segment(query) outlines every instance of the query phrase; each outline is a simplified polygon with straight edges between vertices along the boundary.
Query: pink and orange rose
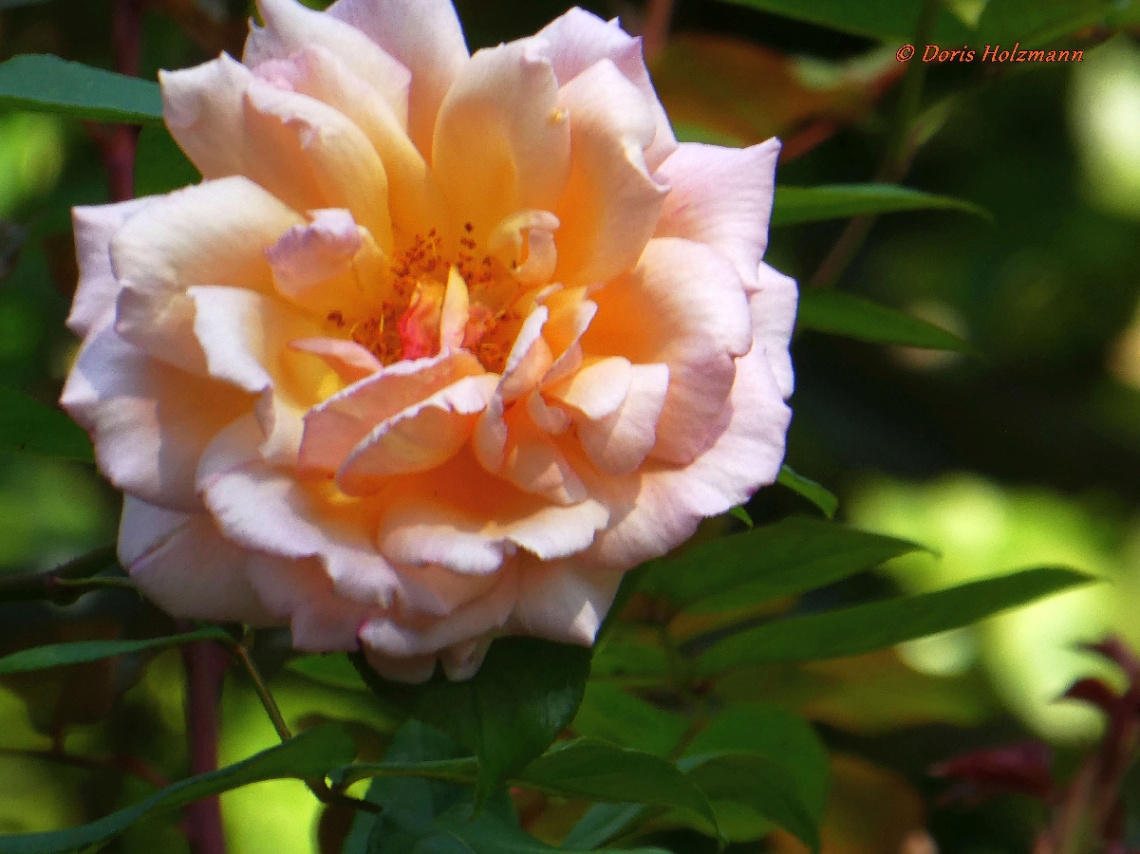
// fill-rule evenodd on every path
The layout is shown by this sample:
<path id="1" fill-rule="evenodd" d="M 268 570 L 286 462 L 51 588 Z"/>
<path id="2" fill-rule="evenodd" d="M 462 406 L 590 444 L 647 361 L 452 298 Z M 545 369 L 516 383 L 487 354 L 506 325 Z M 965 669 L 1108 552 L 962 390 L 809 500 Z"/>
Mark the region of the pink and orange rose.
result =
<path id="1" fill-rule="evenodd" d="M 448 0 L 339 0 L 322 14 L 291 0 L 260 0 L 265 26 L 252 28 L 241 63 L 229 57 L 161 76 L 167 126 L 205 180 L 169 195 L 74 211 L 81 280 L 68 324 L 85 339 L 61 402 L 93 436 L 101 471 L 126 494 L 118 554 L 141 589 L 175 616 L 290 627 L 300 650 L 362 650 L 381 674 L 406 681 L 426 680 L 438 662 L 453 680 L 475 673 L 492 638 L 513 632 L 590 645 L 625 571 L 682 543 L 704 517 L 725 512 L 776 477 L 784 452 L 792 378 L 788 346 L 797 301 L 794 282 L 763 264 L 778 142 L 741 150 L 676 142 L 650 82 L 637 40 L 588 13 L 573 9 L 534 36 L 470 55 Z"/>

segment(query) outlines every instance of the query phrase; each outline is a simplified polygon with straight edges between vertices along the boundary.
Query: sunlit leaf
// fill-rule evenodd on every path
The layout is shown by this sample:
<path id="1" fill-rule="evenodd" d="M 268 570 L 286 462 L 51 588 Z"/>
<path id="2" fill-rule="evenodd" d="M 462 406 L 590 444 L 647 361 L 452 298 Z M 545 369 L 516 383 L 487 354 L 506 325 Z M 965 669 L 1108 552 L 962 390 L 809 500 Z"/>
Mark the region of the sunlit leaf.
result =
<path id="1" fill-rule="evenodd" d="M 0 450 L 24 452 L 45 456 L 89 462 L 94 462 L 93 450 L 86 433 L 62 411 L 39 402 L 10 388 L 0 387 Z"/>
<path id="2" fill-rule="evenodd" d="M 825 659 L 856 655 L 966 625 L 1013 607 L 1072 588 L 1090 583 L 1097 579 L 1070 569 L 1047 567 L 1019 571 L 1009 575 L 986 579 L 935 592 L 869 603 L 826 613 L 779 620 L 739 632 L 719 642 L 698 657 L 695 670 L 702 675 L 712 676 L 736 667 L 769 662 Z"/>
<path id="3" fill-rule="evenodd" d="M 780 186 L 776 188 L 771 225 L 781 225 L 847 218 L 858 215 L 933 209 L 962 211 L 989 218 L 989 214 L 977 205 L 964 200 L 927 193 L 909 188 L 887 184 L 850 184 L 807 187 Z"/>
<path id="4" fill-rule="evenodd" d="M 89 824 L 62 831 L 5 836 L 0 836 L 0 854 L 64 854 L 102 843 L 116 836 L 141 819 L 153 814 L 172 811 L 194 801 L 242 786 L 271 779 L 323 777 L 329 769 L 350 762 L 355 753 L 355 744 L 345 731 L 336 726 L 327 726 L 308 731 L 284 743 L 257 754 L 240 763 L 178 782 L 131 806 Z"/>
<path id="5" fill-rule="evenodd" d="M 694 606 L 699 602 L 702 610 L 729 605 L 737 607 L 805 592 L 845 578 L 892 558 L 922 548 L 914 543 L 852 529 L 833 523 L 793 516 L 774 524 L 700 544 L 675 557 L 655 562 L 643 581 L 642 591 L 664 597 L 680 606 Z M 718 594 L 724 594 L 726 601 L 709 601 Z"/>
<path id="6" fill-rule="evenodd" d="M 52 55 L 37 54 L 17 56 L 0 65 L 0 105 L 18 109 L 60 114 L 84 119 L 141 124 L 162 122 L 162 101 L 157 83 L 127 76 L 65 60 Z"/>
<path id="7" fill-rule="evenodd" d="M 43 646 L 25 650 L 0 658 L 0 674 L 18 673 L 89 662 L 129 654 L 181 645 L 197 641 L 232 642 L 232 637 L 220 628 L 210 627 L 201 630 L 182 634 L 142 640 L 108 641 L 84 641 Z"/>
<path id="8" fill-rule="evenodd" d="M 932 349 L 968 352 L 973 349 L 970 344 L 952 333 L 932 324 L 896 310 L 847 293 L 833 291 L 805 290 L 800 295 L 797 323 L 800 329 L 826 333 L 873 343 L 890 344 Z"/>
<path id="9" fill-rule="evenodd" d="M 305 656 L 291 660 L 286 664 L 287 668 L 312 680 L 332 687 L 353 690 L 367 690 L 367 687 L 358 670 L 344 653 L 330 653 L 318 655 Z"/>
<path id="10" fill-rule="evenodd" d="M 780 470 L 777 482 L 805 498 L 819 508 L 828 519 L 832 519 L 837 511 L 839 502 L 836 496 L 817 482 L 797 473 L 787 465 L 783 465 Z"/>
<path id="11" fill-rule="evenodd" d="M 510 637 L 494 641 L 478 674 L 464 682 L 452 682 L 439 672 L 427 683 L 415 686 L 384 680 L 361 659 L 356 659 L 361 674 L 378 697 L 402 711 L 439 729 L 478 756 L 481 770 L 476 801 L 482 805 L 499 784 L 545 751 L 572 720 L 581 701 L 590 666 L 590 649 L 532 638 Z"/>

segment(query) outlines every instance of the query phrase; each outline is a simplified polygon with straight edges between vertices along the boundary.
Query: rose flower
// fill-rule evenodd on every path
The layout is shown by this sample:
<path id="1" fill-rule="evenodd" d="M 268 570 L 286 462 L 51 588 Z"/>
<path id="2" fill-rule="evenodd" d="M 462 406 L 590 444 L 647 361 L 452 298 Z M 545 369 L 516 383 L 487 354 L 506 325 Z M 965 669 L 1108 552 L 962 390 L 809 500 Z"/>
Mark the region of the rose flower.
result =
<path id="1" fill-rule="evenodd" d="M 439 662 L 452 680 L 471 677 L 494 637 L 518 633 L 589 646 L 610 606 L 623 572 L 684 542 L 704 517 L 725 512 L 776 478 L 783 454 L 793 377 L 787 348 L 797 302 L 794 282 L 763 264 L 778 141 L 740 149 L 677 143 L 649 80 L 638 39 L 582 10 L 572 10 L 532 37 L 469 54 L 456 14 L 447 0 L 339 0 L 322 14 L 291 0 L 260 0 L 264 27 L 253 27 L 240 64 L 229 56 L 160 77 L 167 127 L 205 179 L 169 195 L 74 210 L 81 278 L 68 325 L 84 339 L 61 403 L 93 437 L 100 469 L 126 496 L 117 550 L 140 590 L 175 616 L 291 627 L 296 648 L 312 651 L 361 650 L 380 674 L 403 681 L 425 681 Z"/>

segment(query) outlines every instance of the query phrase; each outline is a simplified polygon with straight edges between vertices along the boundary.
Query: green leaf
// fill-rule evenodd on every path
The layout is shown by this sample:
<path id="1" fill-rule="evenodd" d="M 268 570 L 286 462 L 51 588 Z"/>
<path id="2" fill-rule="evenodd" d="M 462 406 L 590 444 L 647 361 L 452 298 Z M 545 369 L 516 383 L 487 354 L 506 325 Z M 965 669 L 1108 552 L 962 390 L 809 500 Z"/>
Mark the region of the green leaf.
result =
<path id="1" fill-rule="evenodd" d="M 162 100 L 157 83 L 127 76 L 69 61 L 50 55 L 20 55 L 0 64 L 0 106 L 33 111 L 61 114 L 83 119 L 140 124 L 162 122 Z"/>
<path id="2" fill-rule="evenodd" d="M 20 673 L 88 662 L 155 649 L 160 649 L 198 641 L 232 642 L 232 637 L 220 628 L 211 627 L 183 634 L 136 641 L 85 641 L 56 644 L 28 649 L 0 658 L 0 674 Z"/>
<path id="3" fill-rule="evenodd" d="M 567 847 L 555 848 L 532 837 L 519 827 L 509 796 L 501 789 L 496 791 L 485 809 L 477 812 L 470 787 L 435 780 L 377 777 L 369 788 L 368 799 L 383 806 L 383 812 L 379 816 L 359 814 L 345 848 L 345 854 L 383 854 L 406 851 L 421 854 L 452 852 L 459 854 L 549 854 L 581 850 Z M 460 768 L 471 759 L 454 758 L 459 747 L 441 734 L 412 720 L 398 731 L 384 760 L 378 767 L 436 768 L 447 767 Z M 658 849 L 643 848 L 629 854 L 666 854 Z M 665 763 L 674 773 L 679 774 L 669 763 Z"/>
<path id="4" fill-rule="evenodd" d="M 832 519 L 837 511 L 839 502 L 837 497 L 827 489 L 817 482 L 797 473 L 787 465 L 783 465 L 779 473 L 777 482 L 800 495 L 812 503 L 821 510 L 828 519 Z"/>
<path id="5" fill-rule="evenodd" d="M 165 127 L 149 126 L 143 128 L 139 136 L 135 162 L 135 195 L 140 196 L 164 194 L 186 186 L 199 183 L 203 178 L 178 146 Z"/>
<path id="6" fill-rule="evenodd" d="M 178 782 L 131 806 L 89 824 L 62 831 L 5 836 L 0 837 L 0 854 L 64 854 L 104 843 L 148 815 L 176 810 L 191 802 L 242 786 L 271 779 L 323 777 L 329 769 L 350 761 L 356 752 L 353 740 L 338 726 L 327 726 L 310 730 L 284 743 L 257 754 L 240 763 Z"/>
<path id="7" fill-rule="evenodd" d="M 438 672 L 424 685 L 413 686 L 384 680 L 359 657 L 354 658 L 360 672 L 377 696 L 404 712 L 436 727 L 476 754 L 481 765 L 476 801 L 481 807 L 501 782 L 543 753 L 572 720 L 581 701 L 590 666 L 591 650 L 534 638 L 510 637 L 494 641 L 478 674 L 465 682 L 451 682 Z"/>
<path id="8" fill-rule="evenodd" d="M 711 800 L 726 800 L 746 804 L 756 812 L 795 836 L 817 853 L 821 847 L 818 820 L 804 803 L 798 792 L 795 778 L 787 767 L 765 756 L 738 752 L 708 754 L 681 759 L 677 764 L 686 769 L 688 778 Z"/>
<path id="9" fill-rule="evenodd" d="M 923 348 L 969 352 L 973 350 L 970 344 L 959 337 L 935 325 L 854 295 L 833 291 L 809 290 L 801 292 L 797 320 L 800 329 L 838 335 L 872 343 L 891 344 Z"/>
<path id="10" fill-rule="evenodd" d="M 644 815 L 645 811 L 643 807 L 637 804 L 620 804 L 600 803 L 590 808 L 570 831 L 563 840 L 563 849 L 584 850 L 594 850 L 619 834 L 627 830 Z"/>
<path id="11" fill-rule="evenodd" d="M 336 688 L 365 691 L 367 687 L 358 670 L 345 653 L 328 653 L 295 658 L 286 663 L 287 668 L 316 682 Z"/>
<path id="12" fill-rule="evenodd" d="M 928 209 L 957 210 L 992 219 L 985 210 L 968 201 L 931 194 L 909 188 L 888 184 L 850 184 L 807 187 L 777 186 L 770 225 L 784 225 L 846 218 L 864 214 L 877 214 Z"/>
<path id="13" fill-rule="evenodd" d="M 656 562 L 643 581 L 642 590 L 651 595 L 662 596 L 692 612 L 716 610 L 725 604 L 740 607 L 805 592 L 843 579 L 894 557 L 924 548 L 914 543 L 852 529 L 833 523 L 798 517 L 790 517 L 772 525 L 717 539 L 696 546 L 676 557 Z"/>
<path id="14" fill-rule="evenodd" d="M 857 655 L 970 624 L 1007 609 L 1098 579 L 1066 568 L 1047 567 L 1019 571 L 1009 575 L 985 579 L 939 591 L 869 603 L 822 614 L 783 619 L 749 629 L 722 640 L 698 657 L 695 668 L 700 675 L 714 676 L 732 668 L 763 663 L 826 659 Z"/>
<path id="15" fill-rule="evenodd" d="M 753 522 L 745 507 L 741 506 L 731 508 L 729 512 L 732 516 L 743 522 L 748 529 L 752 529 L 755 527 Z"/>
<path id="16" fill-rule="evenodd" d="M 579 735 L 593 737 L 661 756 L 670 754 L 691 724 L 687 715 L 667 710 L 639 698 L 611 683 L 591 681 L 586 687 L 584 699 L 572 724 L 573 728 Z"/>
<path id="17" fill-rule="evenodd" d="M 781 766 L 786 770 L 799 803 L 817 828 L 822 820 L 827 798 L 829 770 L 827 751 L 809 724 L 798 716 L 773 706 L 751 703 L 731 706 L 716 717 L 692 739 L 686 751 L 687 755 L 745 753 L 764 758 Z M 718 821 L 731 841 L 747 841 L 760 838 L 771 831 L 774 817 L 766 815 L 751 799 L 751 786 L 746 782 L 738 791 L 732 788 L 733 780 L 726 780 L 713 803 Z"/>
<path id="18" fill-rule="evenodd" d="M 94 463 L 94 456 L 91 444 L 85 432 L 62 411 L 44 404 L 10 388 L 0 387 L 0 450 L 24 452 L 46 456 Z"/>

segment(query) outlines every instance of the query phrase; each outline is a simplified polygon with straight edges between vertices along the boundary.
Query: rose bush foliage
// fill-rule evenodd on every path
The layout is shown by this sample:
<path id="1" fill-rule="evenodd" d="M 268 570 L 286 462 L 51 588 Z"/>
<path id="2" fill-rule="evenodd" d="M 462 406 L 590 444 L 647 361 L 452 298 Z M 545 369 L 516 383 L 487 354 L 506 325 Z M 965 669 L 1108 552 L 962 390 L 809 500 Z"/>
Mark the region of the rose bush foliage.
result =
<path id="1" fill-rule="evenodd" d="M 492 638 L 513 632 L 590 645 L 625 571 L 682 543 L 704 517 L 726 511 L 775 479 L 783 456 L 793 379 L 787 347 L 795 313 L 795 283 L 763 264 L 778 142 L 741 150 L 676 142 L 646 72 L 639 41 L 585 11 L 572 10 L 536 35 L 470 55 L 454 10 L 445 0 L 339 0 L 322 14 L 291 0 L 260 0 L 264 26 L 253 26 L 241 63 L 229 57 L 161 76 L 166 123 L 205 180 L 169 195 L 74 211 L 81 279 L 68 325 L 85 339 L 61 402 L 92 435 L 100 468 L 126 495 L 118 547 L 121 560 L 146 595 L 176 616 L 291 627 L 296 647 L 313 651 L 357 649 L 386 677 L 426 680 L 438 662 L 453 680 L 475 673 Z"/>

